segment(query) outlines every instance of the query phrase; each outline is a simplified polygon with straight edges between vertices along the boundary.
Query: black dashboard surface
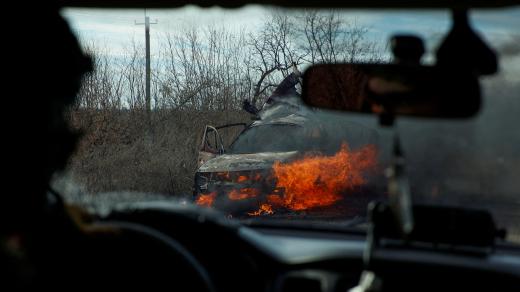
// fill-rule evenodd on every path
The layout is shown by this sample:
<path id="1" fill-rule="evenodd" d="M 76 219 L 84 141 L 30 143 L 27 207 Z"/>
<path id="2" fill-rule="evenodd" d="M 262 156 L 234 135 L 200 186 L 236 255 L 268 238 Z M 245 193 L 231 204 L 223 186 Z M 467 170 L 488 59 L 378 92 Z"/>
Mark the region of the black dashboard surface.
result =
<path id="1" fill-rule="evenodd" d="M 345 291 L 358 284 L 361 273 L 367 268 L 363 260 L 366 248 L 366 236 L 362 233 L 338 232 L 284 228 L 284 226 L 267 226 L 257 227 L 244 225 L 214 213 L 191 208 L 166 204 L 146 204 L 112 213 L 106 220 L 130 221 L 145 225 L 158 230 L 176 240 L 198 259 L 207 269 L 220 291 L 266 291 Z M 386 287 L 383 291 L 418 291 L 442 289 L 448 286 L 454 289 L 486 289 L 494 291 L 517 291 L 520 281 L 520 251 L 518 247 L 497 243 L 495 248 L 485 253 L 463 253 L 456 249 L 443 248 L 427 245 L 388 245 L 373 252 L 369 268 L 381 277 Z"/>

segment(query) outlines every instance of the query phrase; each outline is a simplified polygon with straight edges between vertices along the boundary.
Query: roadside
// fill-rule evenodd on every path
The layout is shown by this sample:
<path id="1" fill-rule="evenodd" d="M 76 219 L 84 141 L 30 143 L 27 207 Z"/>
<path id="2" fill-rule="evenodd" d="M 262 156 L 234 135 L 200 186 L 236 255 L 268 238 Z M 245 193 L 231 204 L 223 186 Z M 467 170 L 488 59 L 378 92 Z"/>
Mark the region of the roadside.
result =
<path id="1" fill-rule="evenodd" d="M 70 116 L 74 128 L 83 132 L 83 137 L 74 155 L 70 161 L 67 171 L 76 182 L 83 186 L 86 192 L 91 193 L 126 191 L 148 192 L 173 196 L 181 196 L 191 194 L 198 150 L 202 132 L 206 124 L 217 125 L 238 122 L 250 122 L 249 114 L 237 110 L 221 111 L 162 110 L 153 114 L 152 127 L 152 138 L 150 142 L 146 140 L 147 130 L 143 112 L 133 111 L 92 111 L 72 112 Z"/>

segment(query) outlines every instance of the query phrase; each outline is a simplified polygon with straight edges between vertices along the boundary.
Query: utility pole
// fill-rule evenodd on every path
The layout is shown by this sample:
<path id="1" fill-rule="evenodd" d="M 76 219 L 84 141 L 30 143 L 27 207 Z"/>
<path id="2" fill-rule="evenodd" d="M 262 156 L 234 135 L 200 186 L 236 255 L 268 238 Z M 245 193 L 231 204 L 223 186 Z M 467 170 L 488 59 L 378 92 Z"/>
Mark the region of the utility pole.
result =
<path id="1" fill-rule="evenodd" d="M 146 112 L 147 120 L 149 128 L 151 127 L 151 113 L 150 80 L 150 36 L 149 32 L 150 28 L 150 24 L 158 24 L 157 20 L 154 22 L 150 22 L 150 18 L 146 14 L 146 9 L 144 10 L 145 22 L 143 23 L 137 23 L 135 20 L 135 25 L 145 25 L 145 32 L 146 54 L 146 91 L 145 96 Z"/>

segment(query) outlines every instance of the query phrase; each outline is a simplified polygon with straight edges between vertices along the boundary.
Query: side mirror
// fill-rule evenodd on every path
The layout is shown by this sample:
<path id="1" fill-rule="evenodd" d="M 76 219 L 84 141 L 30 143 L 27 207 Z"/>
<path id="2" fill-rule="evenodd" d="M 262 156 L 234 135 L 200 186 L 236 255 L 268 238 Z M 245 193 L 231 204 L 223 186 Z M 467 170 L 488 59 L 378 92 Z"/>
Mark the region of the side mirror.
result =
<path id="1" fill-rule="evenodd" d="M 376 64 L 349 63 L 345 64 L 327 64 L 312 66 L 304 73 L 302 88 L 302 98 L 309 106 L 344 111 L 393 116 L 403 115 L 408 116 L 443 118 L 466 118 L 474 115 L 479 111 L 481 99 L 478 78 L 469 72 L 452 70 L 448 71 L 436 66 L 424 66 L 417 64 Z"/>

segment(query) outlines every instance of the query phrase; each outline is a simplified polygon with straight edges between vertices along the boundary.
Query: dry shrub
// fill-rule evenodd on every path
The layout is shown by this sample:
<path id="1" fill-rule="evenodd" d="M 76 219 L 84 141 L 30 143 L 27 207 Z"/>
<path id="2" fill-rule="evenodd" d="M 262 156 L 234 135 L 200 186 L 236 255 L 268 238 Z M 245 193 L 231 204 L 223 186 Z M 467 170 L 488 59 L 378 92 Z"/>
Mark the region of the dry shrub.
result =
<path id="1" fill-rule="evenodd" d="M 71 113 L 71 122 L 74 128 L 83 131 L 84 135 L 74 155 L 70 161 L 68 170 L 74 178 L 78 182 L 90 193 L 118 191 L 131 191 L 148 192 L 180 196 L 191 196 L 193 180 L 200 141 L 205 125 L 220 125 L 228 123 L 250 122 L 249 114 L 235 110 L 225 111 L 165 110 L 153 112 L 150 131 L 144 111 L 110 110 L 82 110 Z"/>

